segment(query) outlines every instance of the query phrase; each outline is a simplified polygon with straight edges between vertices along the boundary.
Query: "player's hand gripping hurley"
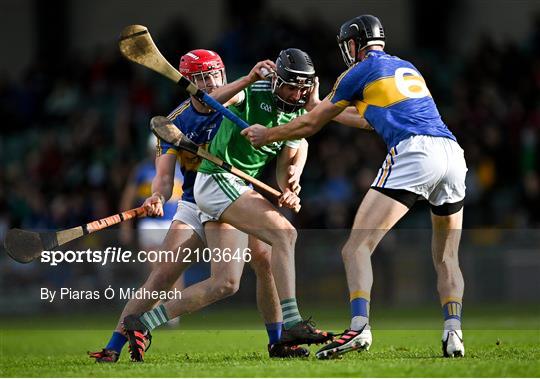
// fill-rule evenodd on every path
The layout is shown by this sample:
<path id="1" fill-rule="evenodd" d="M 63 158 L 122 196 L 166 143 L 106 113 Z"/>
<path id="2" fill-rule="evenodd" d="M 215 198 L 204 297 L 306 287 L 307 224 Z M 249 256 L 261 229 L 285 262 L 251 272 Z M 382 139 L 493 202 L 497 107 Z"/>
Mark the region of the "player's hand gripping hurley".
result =
<path id="1" fill-rule="evenodd" d="M 177 70 L 165 59 L 153 41 L 147 27 L 140 25 L 131 25 L 124 28 L 120 36 L 119 43 L 119 48 L 123 56 L 131 61 L 142 65 L 168 78 L 176 83 L 183 89 L 218 112 L 232 121 L 238 126 L 243 129 L 250 127 L 247 123 L 199 88 Z"/>
<path id="2" fill-rule="evenodd" d="M 189 139 L 167 118 L 163 116 L 156 116 L 151 119 L 151 131 L 159 138 L 182 149 L 192 153 L 204 159 L 208 160 L 227 171 L 254 185 L 263 190 L 277 197 L 281 197 L 282 193 L 270 186 L 238 169 L 226 162 L 210 153 Z M 294 210 L 297 212 L 301 209 L 299 204 Z"/>
<path id="3" fill-rule="evenodd" d="M 85 235 L 90 234 L 127 220 L 139 217 L 147 217 L 147 211 L 145 207 L 139 207 L 73 228 L 58 231 L 46 232 L 35 232 L 27 231 L 15 228 L 8 231 L 4 244 L 7 252 L 9 256 L 18 262 L 23 263 L 28 263 L 39 257 L 42 251 L 48 251 Z"/>

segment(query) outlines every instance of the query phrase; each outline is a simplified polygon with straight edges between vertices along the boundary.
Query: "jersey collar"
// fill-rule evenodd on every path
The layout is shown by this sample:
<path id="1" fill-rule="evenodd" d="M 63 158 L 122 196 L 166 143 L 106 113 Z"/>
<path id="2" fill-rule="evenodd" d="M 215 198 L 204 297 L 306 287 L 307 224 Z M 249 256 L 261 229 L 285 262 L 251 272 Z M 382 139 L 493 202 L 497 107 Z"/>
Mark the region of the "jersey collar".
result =
<path id="1" fill-rule="evenodd" d="M 373 55 L 385 55 L 386 53 L 385 51 L 377 50 L 369 50 L 366 54 L 366 58 Z"/>

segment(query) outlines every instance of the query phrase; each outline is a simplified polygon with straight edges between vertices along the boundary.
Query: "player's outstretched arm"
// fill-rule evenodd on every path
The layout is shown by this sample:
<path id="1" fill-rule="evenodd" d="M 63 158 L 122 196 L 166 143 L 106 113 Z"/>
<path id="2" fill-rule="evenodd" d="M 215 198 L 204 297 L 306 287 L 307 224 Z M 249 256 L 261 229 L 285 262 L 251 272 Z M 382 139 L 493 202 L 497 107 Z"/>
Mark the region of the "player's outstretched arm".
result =
<path id="1" fill-rule="evenodd" d="M 257 63 L 252 69 L 248 75 L 228 84 L 214 90 L 210 95 L 213 98 L 225 106 L 227 106 L 241 103 L 243 100 L 243 94 L 242 90 L 246 88 L 250 85 L 259 80 L 264 80 L 268 72 L 274 71 L 276 67 L 274 62 L 269 60 L 265 60 Z"/>
<path id="2" fill-rule="evenodd" d="M 342 112 L 337 115 L 333 120 L 346 126 L 363 129 L 367 129 L 372 130 L 372 129 L 368 122 L 364 118 L 360 116 L 355 107 L 349 106 Z M 314 77 L 314 84 L 310 94 L 309 99 L 306 105 L 305 109 L 309 111 L 313 110 L 316 106 L 320 104 L 321 102 L 319 95 L 319 81 L 318 77 Z"/>
<path id="3" fill-rule="evenodd" d="M 374 130 L 365 118 L 360 116 L 357 110 L 352 106 L 348 106 L 344 111 L 334 118 L 334 122 L 335 121 L 346 126 L 362 129 L 369 130 Z"/>
<path id="4" fill-rule="evenodd" d="M 269 128 L 265 128 L 264 126 L 257 124 L 245 129 L 241 132 L 254 146 L 259 147 L 277 141 L 305 138 L 314 134 L 320 130 L 320 129 L 344 110 L 344 108 L 335 105 L 326 98 L 311 111 L 295 119 L 289 123 L 277 127 Z"/>

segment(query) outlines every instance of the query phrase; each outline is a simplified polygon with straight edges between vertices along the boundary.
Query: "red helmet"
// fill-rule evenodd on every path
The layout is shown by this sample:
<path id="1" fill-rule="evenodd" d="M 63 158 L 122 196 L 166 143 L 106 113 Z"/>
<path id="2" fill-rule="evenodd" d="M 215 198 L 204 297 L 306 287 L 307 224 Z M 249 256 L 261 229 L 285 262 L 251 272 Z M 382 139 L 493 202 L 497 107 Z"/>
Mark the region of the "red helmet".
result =
<path id="1" fill-rule="evenodd" d="M 204 74 L 211 72 L 219 71 L 222 73 L 223 83 L 226 83 L 225 67 L 221 58 L 218 54 L 211 50 L 197 49 L 198 50 L 193 50 L 184 55 L 180 59 L 179 70 L 181 74 L 187 77 L 188 79 L 193 80 L 197 74 L 201 74 L 201 78 L 204 78 Z"/>

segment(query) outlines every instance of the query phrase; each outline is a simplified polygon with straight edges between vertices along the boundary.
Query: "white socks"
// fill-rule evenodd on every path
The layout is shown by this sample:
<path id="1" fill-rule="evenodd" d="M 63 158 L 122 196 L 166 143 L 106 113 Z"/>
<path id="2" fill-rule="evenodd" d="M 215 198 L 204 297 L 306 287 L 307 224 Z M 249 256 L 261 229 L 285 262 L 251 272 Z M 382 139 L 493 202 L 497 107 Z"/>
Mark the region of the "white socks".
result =
<path id="1" fill-rule="evenodd" d="M 351 319 L 350 329 L 353 330 L 357 331 L 361 330 L 364 326 L 364 325 L 369 324 L 369 319 L 368 317 L 360 316 L 356 316 Z"/>

